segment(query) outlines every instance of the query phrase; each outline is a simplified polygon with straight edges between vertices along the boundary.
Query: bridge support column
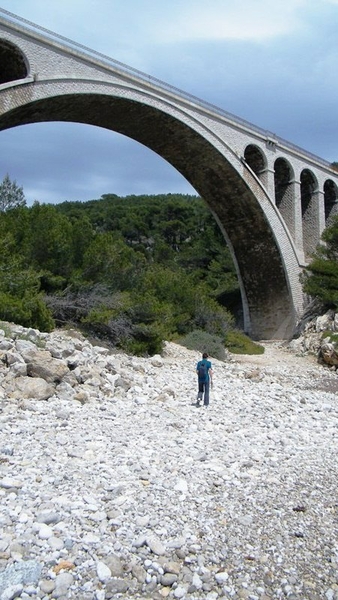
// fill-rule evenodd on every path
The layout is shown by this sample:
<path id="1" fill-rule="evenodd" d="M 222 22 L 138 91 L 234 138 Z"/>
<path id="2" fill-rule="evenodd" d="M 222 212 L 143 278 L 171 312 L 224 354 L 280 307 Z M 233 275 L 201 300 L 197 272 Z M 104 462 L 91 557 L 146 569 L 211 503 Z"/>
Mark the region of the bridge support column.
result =
<path id="1" fill-rule="evenodd" d="M 312 193 L 310 201 L 303 212 L 302 216 L 303 220 L 304 252 L 306 257 L 309 258 L 316 248 L 319 242 L 322 233 L 325 227 L 325 219 L 324 196 L 323 192 L 317 190 Z"/>
<path id="2" fill-rule="evenodd" d="M 301 182 L 298 180 L 294 180 L 290 182 L 290 194 L 291 198 L 290 209 L 291 207 L 290 221 L 288 224 L 293 237 L 296 248 L 300 253 L 304 257 L 303 237 L 302 206 L 301 205 Z"/>
<path id="3" fill-rule="evenodd" d="M 320 238 L 326 226 L 325 209 L 325 198 L 324 191 L 318 190 L 317 190 L 315 194 L 316 197 L 317 195 L 318 213 L 318 239 Z"/>
<path id="4" fill-rule="evenodd" d="M 275 195 L 275 173 L 274 169 L 266 168 L 259 172 L 259 178 L 262 183 L 266 189 L 268 193 L 269 196 L 275 205 L 276 202 Z"/>

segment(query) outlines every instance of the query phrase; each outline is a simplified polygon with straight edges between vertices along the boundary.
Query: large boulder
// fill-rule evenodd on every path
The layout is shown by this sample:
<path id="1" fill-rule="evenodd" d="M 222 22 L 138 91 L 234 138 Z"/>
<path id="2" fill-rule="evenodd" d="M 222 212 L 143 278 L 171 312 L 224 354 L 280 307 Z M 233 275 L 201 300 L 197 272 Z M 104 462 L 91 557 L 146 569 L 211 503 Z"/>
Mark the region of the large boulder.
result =
<path id="1" fill-rule="evenodd" d="M 27 365 L 27 373 L 29 376 L 34 378 L 39 377 L 50 383 L 60 383 L 64 377 L 69 373 L 69 368 L 66 363 L 62 360 L 54 358 L 51 356 L 50 352 L 43 350 L 38 350 L 34 353 L 30 354 L 30 356 L 25 355 L 24 358 Z"/>
<path id="2" fill-rule="evenodd" d="M 34 378 L 25 376 L 27 377 L 19 377 L 11 379 L 4 387 L 9 396 L 18 400 L 29 399 L 42 400 L 46 400 L 55 394 L 55 387 L 41 378 L 35 377 Z"/>
<path id="3" fill-rule="evenodd" d="M 338 352 L 335 343 L 329 341 L 329 338 L 325 338 L 321 344 L 319 354 L 319 360 L 324 363 L 330 366 L 335 366 L 333 367 L 338 368 Z"/>

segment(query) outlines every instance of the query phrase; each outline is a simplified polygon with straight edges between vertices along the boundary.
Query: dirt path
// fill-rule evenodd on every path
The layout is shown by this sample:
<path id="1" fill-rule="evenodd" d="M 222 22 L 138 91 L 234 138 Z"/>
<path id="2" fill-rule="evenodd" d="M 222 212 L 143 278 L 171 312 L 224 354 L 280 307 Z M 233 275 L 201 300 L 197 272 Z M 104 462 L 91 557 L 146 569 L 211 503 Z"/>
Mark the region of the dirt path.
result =
<path id="1" fill-rule="evenodd" d="M 241 364 L 250 364 L 257 367 L 278 366 L 280 367 L 284 365 L 287 370 L 291 369 L 304 370 L 305 367 L 312 366 L 315 368 L 321 369 L 315 356 L 311 355 L 304 355 L 300 356 L 291 351 L 287 346 L 286 342 L 282 341 L 265 341 L 260 343 L 264 346 L 265 350 L 264 354 L 256 355 L 232 355 L 235 361 Z"/>
<path id="2" fill-rule="evenodd" d="M 290 380 L 294 375 L 296 380 L 300 376 L 309 375 L 308 381 L 304 385 L 312 389 L 330 393 L 338 394 L 338 371 L 326 367 L 318 363 L 316 356 L 312 355 L 297 355 L 288 348 L 285 342 L 261 342 L 265 349 L 264 355 L 232 355 L 234 361 L 244 366 L 255 369 L 263 369 L 285 375 Z"/>

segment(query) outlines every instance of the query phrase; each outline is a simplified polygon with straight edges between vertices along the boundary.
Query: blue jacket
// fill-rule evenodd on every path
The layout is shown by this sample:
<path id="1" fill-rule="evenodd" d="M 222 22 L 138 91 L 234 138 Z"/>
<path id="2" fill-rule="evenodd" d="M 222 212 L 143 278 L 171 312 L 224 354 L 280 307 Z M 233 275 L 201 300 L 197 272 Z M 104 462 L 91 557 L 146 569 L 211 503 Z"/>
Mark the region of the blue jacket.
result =
<path id="1" fill-rule="evenodd" d="M 206 359 L 202 359 L 204 360 L 200 360 L 197 364 L 196 370 L 199 371 L 201 364 L 205 364 L 207 369 L 207 372 L 206 381 L 209 381 L 209 371 L 212 367 L 212 366 L 211 362 Z M 201 379 L 200 378 L 199 376 L 199 381 L 205 381 Z"/>

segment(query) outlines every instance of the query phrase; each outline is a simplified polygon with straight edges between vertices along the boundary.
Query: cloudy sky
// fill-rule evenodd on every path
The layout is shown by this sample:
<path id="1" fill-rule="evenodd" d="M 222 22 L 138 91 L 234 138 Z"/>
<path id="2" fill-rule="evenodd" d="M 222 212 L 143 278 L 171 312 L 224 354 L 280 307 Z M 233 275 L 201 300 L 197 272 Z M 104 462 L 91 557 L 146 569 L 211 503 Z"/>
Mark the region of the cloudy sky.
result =
<path id="1" fill-rule="evenodd" d="M 1 8 L 157 78 L 230 112 L 282 137 L 329 161 L 338 161 L 338 0 L 207 0 L 65 0 L 0 0 Z M 78 124 L 50 123 L 24 126 L 0 132 L 0 181 L 7 172 L 23 187 L 28 202 L 57 202 L 67 200 L 90 200 L 108 192 L 120 195 L 179 192 L 195 193 L 188 183 L 169 165 L 151 151 L 127 138 L 106 130 Z"/>

